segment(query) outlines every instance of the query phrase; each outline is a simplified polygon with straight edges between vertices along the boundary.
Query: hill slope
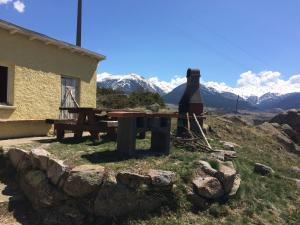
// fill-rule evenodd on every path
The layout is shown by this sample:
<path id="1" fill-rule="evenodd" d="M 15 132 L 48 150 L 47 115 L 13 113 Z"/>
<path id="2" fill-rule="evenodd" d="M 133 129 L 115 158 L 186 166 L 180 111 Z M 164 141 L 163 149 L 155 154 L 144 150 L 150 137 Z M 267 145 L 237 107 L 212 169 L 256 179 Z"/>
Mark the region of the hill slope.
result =
<path id="1" fill-rule="evenodd" d="M 223 93 L 219 93 L 219 92 L 212 88 L 208 88 L 202 85 L 200 90 L 204 103 L 205 106 L 208 107 L 221 108 L 225 110 L 231 110 L 229 111 L 235 110 L 237 97 L 235 94 L 227 92 Z M 186 87 L 186 84 L 182 84 L 169 93 L 163 96 L 163 100 L 164 99 L 166 103 L 174 104 L 178 104 L 182 95 L 183 95 L 184 91 Z M 242 99 L 240 99 L 239 104 L 239 109 L 246 109 L 253 110 L 257 108 L 250 103 Z"/>

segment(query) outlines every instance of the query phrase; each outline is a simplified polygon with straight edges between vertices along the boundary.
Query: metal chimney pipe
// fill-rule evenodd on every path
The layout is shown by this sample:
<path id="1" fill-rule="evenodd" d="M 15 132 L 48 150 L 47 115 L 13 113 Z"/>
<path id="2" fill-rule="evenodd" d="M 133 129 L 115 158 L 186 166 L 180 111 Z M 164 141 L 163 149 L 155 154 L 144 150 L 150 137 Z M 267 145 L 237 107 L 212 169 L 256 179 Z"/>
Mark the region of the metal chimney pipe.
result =
<path id="1" fill-rule="evenodd" d="M 76 44 L 77 46 L 81 47 L 81 38 L 82 22 L 82 0 L 78 0 L 78 6 L 77 21 L 77 29 Z"/>

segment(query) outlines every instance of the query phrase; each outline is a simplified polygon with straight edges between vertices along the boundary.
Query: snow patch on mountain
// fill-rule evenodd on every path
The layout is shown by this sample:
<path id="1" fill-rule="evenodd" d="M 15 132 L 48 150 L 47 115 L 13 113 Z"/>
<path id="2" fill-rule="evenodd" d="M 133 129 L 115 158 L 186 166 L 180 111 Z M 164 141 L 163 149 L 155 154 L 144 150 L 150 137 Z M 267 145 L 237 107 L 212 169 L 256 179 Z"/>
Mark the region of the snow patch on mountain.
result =
<path id="1" fill-rule="evenodd" d="M 107 88 L 111 88 L 114 90 L 121 90 L 125 92 L 131 92 L 135 91 L 144 90 L 151 92 L 162 94 L 164 94 L 169 90 L 167 86 L 165 87 L 161 87 L 157 86 L 155 82 L 152 80 L 148 80 L 144 78 L 144 77 L 137 74 L 132 73 L 127 75 L 113 75 L 109 73 L 105 72 L 106 73 L 99 74 L 97 77 L 98 87 Z"/>

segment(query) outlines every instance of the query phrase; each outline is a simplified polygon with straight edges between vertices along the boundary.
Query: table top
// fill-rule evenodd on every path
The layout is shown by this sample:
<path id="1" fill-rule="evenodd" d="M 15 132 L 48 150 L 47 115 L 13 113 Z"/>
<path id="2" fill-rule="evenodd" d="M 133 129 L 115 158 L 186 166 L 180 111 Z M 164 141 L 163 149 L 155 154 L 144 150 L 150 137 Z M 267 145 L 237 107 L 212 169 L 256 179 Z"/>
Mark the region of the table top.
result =
<path id="1" fill-rule="evenodd" d="M 66 110 L 70 113 L 89 113 L 87 112 L 101 113 L 106 110 L 103 109 L 100 109 L 88 107 L 80 107 L 76 108 L 74 107 L 75 108 L 71 107 L 61 107 L 58 109 L 62 110 Z"/>
<path id="2" fill-rule="evenodd" d="M 153 113 L 137 112 L 119 111 L 112 111 L 114 112 L 109 112 L 106 114 L 110 117 L 119 118 L 131 118 L 144 117 L 153 118 L 157 117 L 172 118 L 177 118 L 178 116 L 178 114 L 172 113 Z"/>

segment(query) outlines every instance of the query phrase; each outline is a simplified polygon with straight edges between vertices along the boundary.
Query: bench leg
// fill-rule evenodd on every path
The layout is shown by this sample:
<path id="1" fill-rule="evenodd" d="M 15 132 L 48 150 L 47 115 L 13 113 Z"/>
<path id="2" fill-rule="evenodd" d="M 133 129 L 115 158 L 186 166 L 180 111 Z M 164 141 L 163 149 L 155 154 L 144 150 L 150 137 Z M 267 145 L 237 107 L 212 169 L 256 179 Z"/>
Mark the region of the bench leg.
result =
<path id="1" fill-rule="evenodd" d="M 60 140 L 64 139 L 65 133 L 66 132 L 62 129 L 59 128 L 57 129 L 56 130 L 57 139 Z"/>
<path id="2" fill-rule="evenodd" d="M 137 129 L 136 122 L 136 118 L 120 118 L 119 121 L 118 125 L 117 144 L 117 150 L 120 156 L 132 156 L 135 150 L 136 144 L 136 135 Z"/>
<path id="3" fill-rule="evenodd" d="M 75 131 L 74 136 L 75 139 L 81 139 L 83 135 L 83 131 Z"/>
<path id="4" fill-rule="evenodd" d="M 116 140 L 117 138 L 117 129 L 114 127 L 108 127 L 107 130 L 107 134 L 108 138 L 112 140 Z"/>
<path id="5" fill-rule="evenodd" d="M 101 137 L 100 139 L 100 133 L 98 132 L 92 131 L 94 132 L 90 132 L 91 134 L 92 139 L 100 141 Z"/>
<path id="6" fill-rule="evenodd" d="M 168 155 L 170 153 L 171 129 L 171 119 L 167 118 L 156 118 L 152 121 L 154 121 L 154 127 L 152 128 L 151 139 L 151 150 L 157 152 Z"/>

